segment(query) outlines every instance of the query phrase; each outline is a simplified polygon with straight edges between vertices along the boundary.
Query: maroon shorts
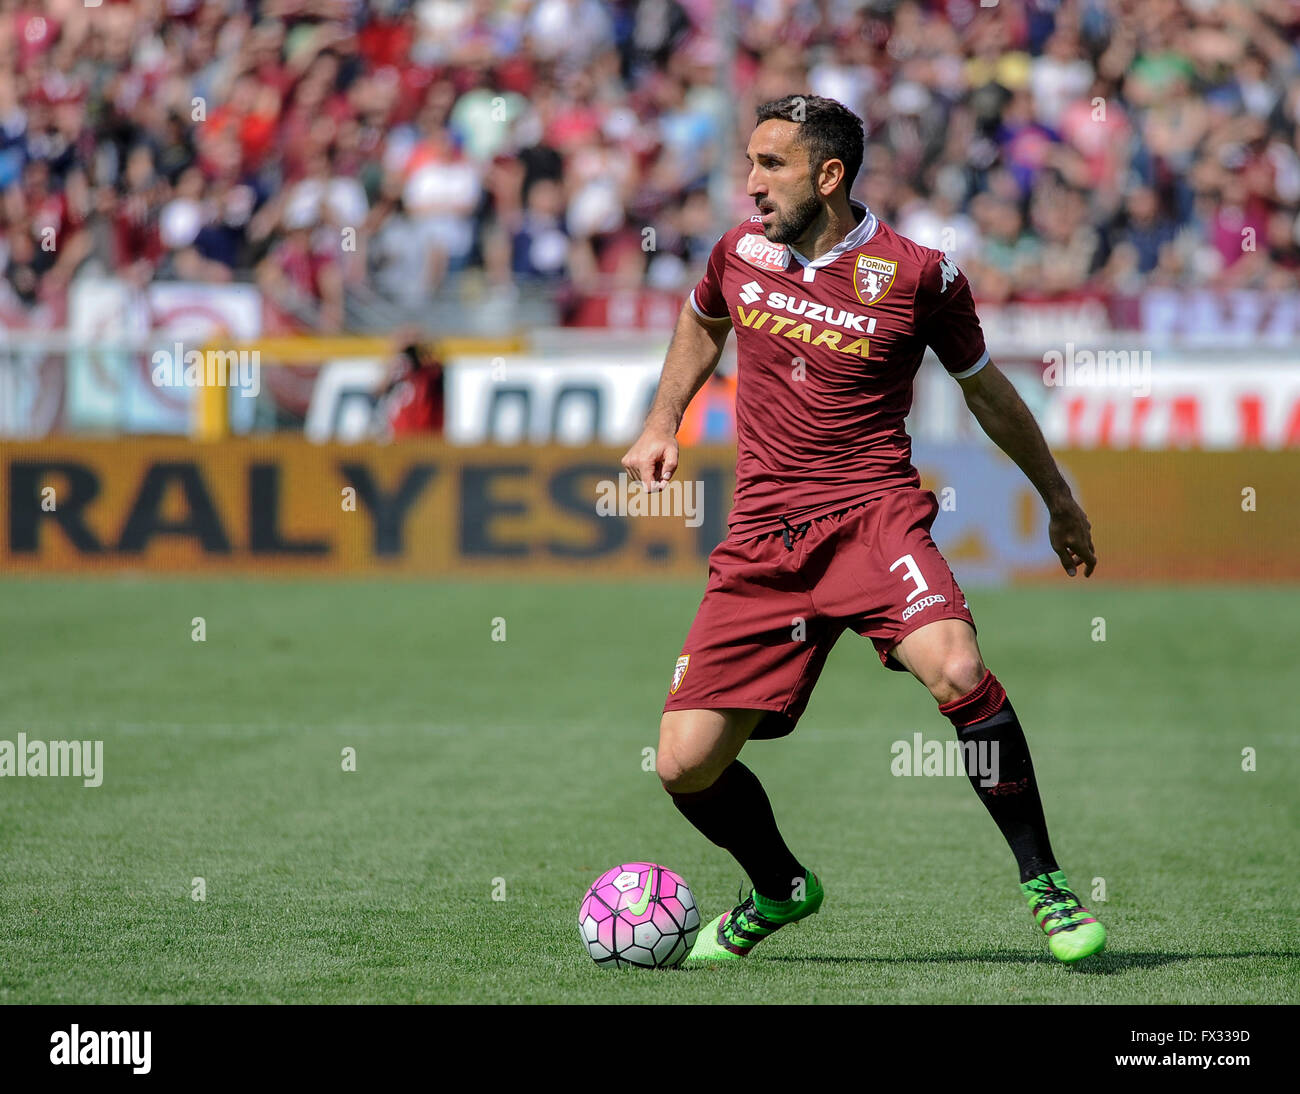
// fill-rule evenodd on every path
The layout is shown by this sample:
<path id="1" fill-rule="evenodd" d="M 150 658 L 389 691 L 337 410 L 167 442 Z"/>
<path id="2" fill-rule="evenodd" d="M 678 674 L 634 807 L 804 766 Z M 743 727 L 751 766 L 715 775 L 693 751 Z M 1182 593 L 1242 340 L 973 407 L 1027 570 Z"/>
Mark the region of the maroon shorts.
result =
<path id="1" fill-rule="evenodd" d="M 741 708 L 768 711 L 751 737 L 765 740 L 790 734 L 804 710 L 831 649 L 846 627 L 872 640 L 884 665 L 902 670 L 888 652 L 908 633 L 941 618 L 960 618 L 974 625 L 965 597 L 929 533 L 939 507 L 932 491 L 903 487 L 875 499 L 795 527 L 795 534 L 779 531 L 739 541 L 729 536 L 711 552 L 706 591 L 677 662 L 664 710 Z"/>

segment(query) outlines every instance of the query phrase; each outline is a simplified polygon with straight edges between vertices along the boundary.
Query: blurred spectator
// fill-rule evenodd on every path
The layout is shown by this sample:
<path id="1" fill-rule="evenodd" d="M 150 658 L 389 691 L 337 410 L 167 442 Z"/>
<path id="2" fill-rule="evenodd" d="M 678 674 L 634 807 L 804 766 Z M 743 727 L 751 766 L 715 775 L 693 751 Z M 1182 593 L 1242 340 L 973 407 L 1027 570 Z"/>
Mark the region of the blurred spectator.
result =
<path id="1" fill-rule="evenodd" d="M 116 208 L 115 225 L 117 250 L 114 264 L 132 283 L 142 285 L 151 279 L 163 254 L 159 222 L 167 183 L 156 174 L 152 148 L 145 143 L 134 147 L 129 153 Z"/>
<path id="2" fill-rule="evenodd" d="M 337 240 L 330 235 L 322 239 L 318 209 L 300 203 L 286 208 L 274 243 L 269 254 L 258 266 L 258 283 L 281 312 L 294 318 L 308 329 L 328 333 L 342 330 L 343 310 L 343 282 L 339 266 Z"/>
<path id="3" fill-rule="evenodd" d="M 445 413 L 442 366 L 432 355 L 427 345 L 408 334 L 397 339 L 404 343 L 378 406 L 379 429 L 387 437 L 434 433 L 439 434 L 443 431 Z"/>
<path id="4" fill-rule="evenodd" d="M 536 181 L 525 198 L 525 208 L 517 229 L 512 233 L 510 269 L 515 277 L 527 279 L 562 279 L 568 272 L 569 239 L 564 229 L 563 215 L 564 205 L 563 191 L 558 181 L 543 178 Z"/>
<path id="5" fill-rule="evenodd" d="M 37 258 L 37 250 L 30 234 L 16 224 L 9 229 L 7 241 L 7 256 L 4 273 L 5 279 L 14 294 L 22 304 L 32 307 L 38 303 L 38 292 L 42 270 Z"/>
<path id="6" fill-rule="evenodd" d="M 431 262 L 429 288 L 436 289 L 446 275 L 462 270 L 467 264 L 474 242 L 474 224 L 472 216 L 480 200 L 480 171 L 457 147 L 449 129 L 431 115 L 442 112 L 434 110 L 421 115 L 423 134 L 406 151 L 390 160 L 388 167 L 402 182 L 402 203 L 411 228 L 407 244 L 429 256 Z"/>
<path id="7" fill-rule="evenodd" d="M 159 220 L 160 241 L 165 253 L 157 277 L 193 281 L 222 282 L 231 280 L 232 272 L 229 266 L 205 257 L 197 243 L 212 212 L 203 199 L 205 181 L 198 167 L 190 167 L 180 177 L 171 200 L 162 208 Z"/>
<path id="8" fill-rule="evenodd" d="M 985 193 L 977 196 L 972 207 L 975 221 L 983 242 L 979 255 L 971 265 L 979 273 L 982 295 L 994 302 L 1009 300 L 1017 287 L 1031 285 L 1035 281 L 1041 255 L 1041 241 L 1025 229 L 1024 218 L 1018 204 L 1014 201 Z"/>
<path id="9" fill-rule="evenodd" d="M 1124 212 L 1115 225 L 1112 243 L 1112 269 L 1116 263 L 1141 275 L 1151 274 L 1160 262 L 1162 250 L 1173 241 L 1176 231 L 1174 223 L 1162 214 L 1156 192 L 1151 187 L 1136 187 L 1125 198 Z"/>

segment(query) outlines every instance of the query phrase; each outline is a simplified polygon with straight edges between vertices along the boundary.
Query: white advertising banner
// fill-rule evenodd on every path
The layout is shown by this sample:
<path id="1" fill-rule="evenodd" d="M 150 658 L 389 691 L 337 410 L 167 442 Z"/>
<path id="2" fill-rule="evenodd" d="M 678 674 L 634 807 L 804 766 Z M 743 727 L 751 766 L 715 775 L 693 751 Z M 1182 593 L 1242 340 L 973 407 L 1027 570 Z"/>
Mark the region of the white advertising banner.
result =
<path id="1" fill-rule="evenodd" d="M 1195 350 L 1088 349 L 1068 342 L 1038 358 L 1008 357 L 1001 364 L 1040 423 L 1051 446 L 1064 449 L 1211 449 L 1300 447 L 1300 359 L 1265 351 L 1232 353 Z M 612 353 L 608 356 L 471 358 L 451 362 L 447 370 L 447 437 L 454 443 L 627 444 L 640 433 L 662 366 L 662 352 L 638 359 Z M 929 356 L 918 374 L 907 430 L 916 442 L 931 444 L 987 443 L 965 403 L 961 387 Z"/>
<path id="2" fill-rule="evenodd" d="M 662 351 L 641 357 L 621 355 L 618 364 L 611 364 L 608 357 L 573 357 L 558 362 L 555 358 L 520 356 L 457 359 L 449 362 L 446 371 L 447 440 L 457 444 L 520 443 L 579 445 L 597 443 L 616 445 L 630 442 L 639 434 L 653 397 L 663 363 Z"/>
<path id="3" fill-rule="evenodd" d="M 212 340 L 246 341 L 261 334 L 262 308 L 260 293 L 252 285 L 217 285 L 170 282 L 152 283 L 142 292 L 117 279 L 75 281 L 69 292 L 68 333 L 76 346 L 68 355 L 65 427 L 74 430 L 174 433 L 188 433 L 196 388 L 174 383 L 156 383 L 158 376 L 174 373 L 155 371 L 154 352 L 174 353 L 178 342 L 187 351 L 201 349 Z M 230 398 L 231 427 L 242 433 L 252 425 L 254 398 Z"/>
<path id="4" fill-rule="evenodd" d="M 1149 372 L 1149 385 L 1103 384 L 1055 387 L 1045 404 L 1042 425 L 1052 447 L 1083 449 L 1228 449 L 1251 448 L 1279 449 L 1300 447 L 1300 367 L 1245 363 L 1211 365 L 1158 362 Z"/>

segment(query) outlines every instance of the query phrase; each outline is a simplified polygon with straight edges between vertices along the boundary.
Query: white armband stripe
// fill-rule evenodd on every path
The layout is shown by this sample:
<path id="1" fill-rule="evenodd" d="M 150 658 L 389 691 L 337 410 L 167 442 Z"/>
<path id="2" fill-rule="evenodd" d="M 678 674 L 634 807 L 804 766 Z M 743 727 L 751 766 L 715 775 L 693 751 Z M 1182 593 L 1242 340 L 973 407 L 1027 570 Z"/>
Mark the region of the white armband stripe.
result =
<path id="1" fill-rule="evenodd" d="M 722 317 L 716 317 L 710 316 L 704 313 L 699 306 L 696 300 L 694 290 L 692 290 L 689 297 L 689 301 L 694 311 L 699 317 L 707 322 L 717 323 L 730 320 L 730 315 Z"/>
<path id="2" fill-rule="evenodd" d="M 986 349 L 979 359 L 970 367 L 960 372 L 949 374 L 955 379 L 959 380 L 968 378 L 974 375 L 982 369 L 990 361 L 990 352 Z"/>

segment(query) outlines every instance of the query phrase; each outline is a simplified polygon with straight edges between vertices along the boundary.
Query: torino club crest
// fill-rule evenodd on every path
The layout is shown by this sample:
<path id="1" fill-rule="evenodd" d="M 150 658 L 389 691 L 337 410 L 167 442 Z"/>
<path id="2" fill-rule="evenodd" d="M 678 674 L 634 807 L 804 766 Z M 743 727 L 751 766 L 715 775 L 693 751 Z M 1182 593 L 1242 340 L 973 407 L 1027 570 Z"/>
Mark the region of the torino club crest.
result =
<path id="1" fill-rule="evenodd" d="M 891 287 L 897 271 L 898 262 L 860 254 L 857 259 L 855 270 L 854 283 L 857 294 L 864 305 L 871 306 L 883 299 Z"/>

